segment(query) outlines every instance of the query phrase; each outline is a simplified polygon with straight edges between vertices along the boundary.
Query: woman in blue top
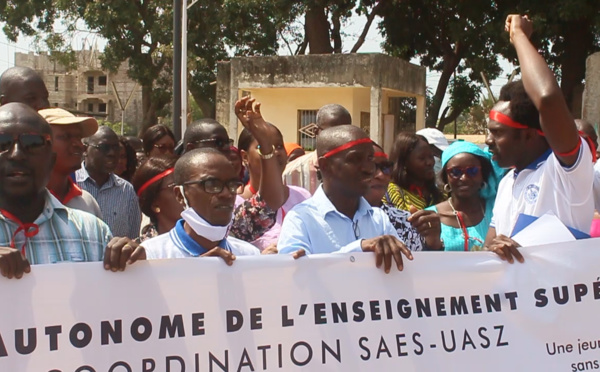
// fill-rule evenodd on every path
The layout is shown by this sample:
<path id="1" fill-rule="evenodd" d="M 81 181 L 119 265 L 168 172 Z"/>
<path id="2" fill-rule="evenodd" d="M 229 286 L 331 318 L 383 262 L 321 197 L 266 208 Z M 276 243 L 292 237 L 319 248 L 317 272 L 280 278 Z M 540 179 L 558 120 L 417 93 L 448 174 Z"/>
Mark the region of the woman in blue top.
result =
<path id="1" fill-rule="evenodd" d="M 452 144 L 442 153 L 442 172 L 441 177 L 444 184 L 444 191 L 450 195 L 448 200 L 427 209 L 436 211 L 440 215 L 441 229 L 441 235 L 446 251 L 475 251 L 482 250 L 491 219 L 497 187 L 499 181 L 492 169 L 490 154 L 472 143 L 459 141 Z"/>

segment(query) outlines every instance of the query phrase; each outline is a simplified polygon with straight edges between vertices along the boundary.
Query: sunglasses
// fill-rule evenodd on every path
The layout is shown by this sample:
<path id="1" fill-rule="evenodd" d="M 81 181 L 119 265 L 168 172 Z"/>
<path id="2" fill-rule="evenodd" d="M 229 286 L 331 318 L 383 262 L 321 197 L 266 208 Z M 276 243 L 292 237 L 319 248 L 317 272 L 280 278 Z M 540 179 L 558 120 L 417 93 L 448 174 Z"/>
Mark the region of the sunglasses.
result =
<path id="1" fill-rule="evenodd" d="M 42 134 L 24 133 L 18 134 L 0 133 L 0 154 L 9 151 L 18 141 L 20 149 L 30 154 L 39 154 L 49 146 L 52 144 L 51 137 L 49 134 Z"/>
<path id="2" fill-rule="evenodd" d="M 237 193 L 237 189 L 241 187 L 243 183 L 238 180 L 232 180 L 224 182 L 218 179 L 214 178 L 209 178 L 204 180 L 194 181 L 188 181 L 183 183 L 183 185 L 192 185 L 196 184 L 201 186 L 204 190 L 206 192 L 210 194 L 220 194 L 226 186 L 231 193 L 235 194 Z"/>
<path id="3" fill-rule="evenodd" d="M 468 167 L 453 167 L 446 170 L 447 175 L 455 179 L 459 179 L 464 175 L 465 175 L 470 178 L 472 178 L 476 176 L 480 173 L 482 167 L 478 166 L 470 166 Z"/>
<path id="4" fill-rule="evenodd" d="M 220 149 L 226 150 L 230 150 L 233 145 L 234 141 L 233 139 L 214 138 L 212 139 L 206 139 L 194 141 L 191 143 L 199 144 L 203 147 L 214 147 Z"/>
<path id="5" fill-rule="evenodd" d="M 108 154 L 112 151 L 119 153 L 120 149 L 120 145 L 118 144 L 114 144 L 114 145 L 104 143 L 106 144 L 101 144 L 97 145 L 93 144 L 88 144 L 88 146 L 91 146 L 98 149 L 98 150 L 104 154 Z"/>
<path id="6" fill-rule="evenodd" d="M 380 170 L 384 175 L 390 175 L 392 171 L 393 165 L 393 163 L 389 162 L 383 162 L 379 163 L 375 163 L 376 170 Z"/>

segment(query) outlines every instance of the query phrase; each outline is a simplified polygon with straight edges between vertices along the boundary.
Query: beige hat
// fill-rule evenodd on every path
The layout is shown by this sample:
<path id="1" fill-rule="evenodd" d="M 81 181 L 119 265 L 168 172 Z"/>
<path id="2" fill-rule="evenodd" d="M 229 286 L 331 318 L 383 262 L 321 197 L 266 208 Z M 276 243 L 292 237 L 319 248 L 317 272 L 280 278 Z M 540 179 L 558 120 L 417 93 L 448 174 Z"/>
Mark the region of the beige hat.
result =
<path id="1" fill-rule="evenodd" d="M 83 138 L 91 136 L 96 133 L 98 126 L 97 120 L 92 117 L 78 117 L 63 109 L 57 108 L 41 109 L 38 112 L 50 125 L 66 125 L 79 124 L 81 129 Z"/>

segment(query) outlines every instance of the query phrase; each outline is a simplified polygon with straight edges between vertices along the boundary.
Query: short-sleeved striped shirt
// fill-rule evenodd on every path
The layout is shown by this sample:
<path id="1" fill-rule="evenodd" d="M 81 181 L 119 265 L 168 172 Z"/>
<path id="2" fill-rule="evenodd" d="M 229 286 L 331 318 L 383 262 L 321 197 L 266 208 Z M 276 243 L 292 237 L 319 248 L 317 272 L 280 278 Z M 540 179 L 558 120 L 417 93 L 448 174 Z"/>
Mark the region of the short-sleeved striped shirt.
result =
<path id="1" fill-rule="evenodd" d="M 39 232 L 34 236 L 26 239 L 23 232 L 19 232 L 15 237 L 15 248 L 20 249 L 25 243 L 25 255 L 31 264 L 45 264 L 69 261 L 74 262 L 90 262 L 102 260 L 105 247 L 112 237 L 108 226 L 101 220 L 92 214 L 66 207 L 47 191 L 46 203 L 42 212 L 34 222 L 39 226 Z M 0 213 L 0 246 L 9 247 L 14 233 L 18 228 L 17 224 Z"/>
<path id="2" fill-rule="evenodd" d="M 113 174 L 110 175 L 108 181 L 99 187 L 96 183 L 89 175 L 84 164 L 80 169 L 76 171 L 76 180 L 78 185 L 84 190 L 90 193 L 97 201 L 102 213 L 102 219 L 106 222 L 114 236 L 121 237 L 128 237 L 132 239 L 138 238 L 141 224 L 141 213 L 137 196 L 132 185 L 125 180 Z"/>

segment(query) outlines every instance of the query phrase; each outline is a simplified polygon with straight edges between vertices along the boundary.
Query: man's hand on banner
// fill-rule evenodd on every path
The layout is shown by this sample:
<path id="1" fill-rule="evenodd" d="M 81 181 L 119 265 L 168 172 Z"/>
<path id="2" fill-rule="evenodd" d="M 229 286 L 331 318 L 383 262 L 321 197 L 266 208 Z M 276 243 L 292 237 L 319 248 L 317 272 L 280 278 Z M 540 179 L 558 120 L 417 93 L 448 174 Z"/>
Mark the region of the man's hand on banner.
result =
<path id="1" fill-rule="evenodd" d="M 395 236 L 389 235 L 381 236 L 369 239 L 365 239 L 361 241 L 361 247 L 364 252 L 374 252 L 376 255 L 376 265 L 379 269 L 383 263 L 385 272 L 389 274 L 392 263 L 392 258 L 396 261 L 397 269 L 402 272 L 403 268 L 403 264 L 402 253 L 410 260 L 414 259 L 410 251 L 405 244 L 398 240 Z"/>
<path id="2" fill-rule="evenodd" d="M 501 259 L 510 263 L 514 263 L 514 259 L 523 264 L 524 260 L 522 255 L 518 249 L 520 246 L 517 242 L 503 235 L 500 235 L 495 237 L 489 247 L 489 250 L 497 254 Z"/>
<path id="3" fill-rule="evenodd" d="M 23 274 L 31 271 L 30 263 L 28 261 L 21 253 L 18 249 L 16 249 L 5 247 L 0 247 L 0 271 L 1 275 L 5 277 L 10 279 L 14 278 L 18 279 L 22 278 Z"/>
<path id="4" fill-rule="evenodd" d="M 126 237 L 115 237 L 108 243 L 104 253 L 104 262 L 103 262 L 105 270 L 110 270 L 113 272 L 124 271 L 127 265 L 130 265 L 139 260 L 146 260 L 146 253 L 144 248 L 134 241 Z"/>
<path id="5" fill-rule="evenodd" d="M 210 250 L 204 254 L 203 254 L 199 257 L 221 257 L 229 267 L 232 265 L 236 258 L 234 254 L 227 250 L 217 246 Z"/>

